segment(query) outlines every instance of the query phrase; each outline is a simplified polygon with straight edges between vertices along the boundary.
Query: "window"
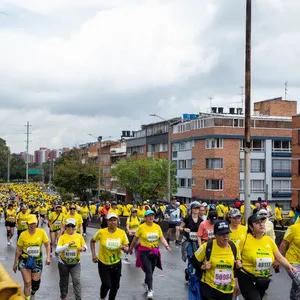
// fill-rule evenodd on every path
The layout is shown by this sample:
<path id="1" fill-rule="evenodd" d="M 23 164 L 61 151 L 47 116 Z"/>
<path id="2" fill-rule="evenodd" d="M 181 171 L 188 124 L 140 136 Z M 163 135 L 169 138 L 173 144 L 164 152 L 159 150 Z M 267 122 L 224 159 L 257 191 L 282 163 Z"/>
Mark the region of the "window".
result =
<path id="1" fill-rule="evenodd" d="M 110 155 L 108 154 L 104 154 L 102 155 L 101 156 L 101 161 L 104 162 L 110 162 Z"/>
<path id="2" fill-rule="evenodd" d="M 300 130 L 298 130 L 298 145 L 300 145 Z"/>
<path id="3" fill-rule="evenodd" d="M 290 192 L 291 190 L 291 180 L 273 180 L 272 183 L 272 191 L 275 192 L 287 191 Z"/>
<path id="4" fill-rule="evenodd" d="M 206 159 L 206 168 L 209 169 L 223 169 L 223 158 L 210 158 Z"/>
<path id="5" fill-rule="evenodd" d="M 179 160 L 178 163 L 178 169 L 186 169 L 186 160 Z"/>
<path id="6" fill-rule="evenodd" d="M 172 147 L 173 151 L 178 151 L 179 149 L 179 143 L 174 143 L 173 145 L 172 143 Z"/>
<path id="7" fill-rule="evenodd" d="M 251 172 L 265 172 L 265 160 L 261 159 L 251 159 Z"/>
<path id="8" fill-rule="evenodd" d="M 175 159 L 176 157 L 177 159 L 178 153 L 177 151 L 173 151 L 172 154 L 172 155 Z"/>
<path id="9" fill-rule="evenodd" d="M 282 151 L 291 152 L 291 141 L 287 141 L 275 140 L 277 141 L 273 141 L 273 144 L 272 151 Z"/>
<path id="10" fill-rule="evenodd" d="M 223 180 L 219 179 L 207 179 L 206 182 L 206 190 L 223 190 Z"/>
<path id="11" fill-rule="evenodd" d="M 244 159 L 240 159 L 240 172 L 244 172 Z"/>
<path id="12" fill-rule="evenodd" d="M 104 186 L 110 186 L 111 180 L 110 178 L 104 178 Z"/>
<path id="13" fill-rule="evenodd" d="M 272 172 L 291 172 L 292 167 L 291 162 L 291 160 L 283 159 L 282 160 L 278 159 L 273 159 L 272 164 Z"/>
<path id="14" fill-rule="evenodd" d="M 186 178 L 178 178 L 178 184 L 180 188 L 182 188 L 186 187 Z"/>
<path id="15" fill-rule="evenodd" d="M 104 175 L 108 175 L 110 172 L 110 167 L 109 166 L 105 166 L 104 168 L 103 166 L 103 171 Z"/>
<path id="16" fill-rule="evenodd" d="M 144 152 L 144 146 L 135 146 L 137 147 L 132 147 L 128 148 L 128 153 L 133 154 L 143 154 Z"/>
<path id="17" fill-rule="evenodd" d="M 194 157 L 192 160 L 192 166 L 196 165 L 196 159 Z"/>
<path id="18" fill-rule="evenodd" d="M 192 167 L 192 159 L 188 159 L 187 161 L 186 159 L 186 167 L 187 169 L 191 169 Z"/>
<path id="19" fill-rule="evenodd" d="M 250 192 L 253 193 L 261 193 L 265 191 L 265 184 L 264 180 L 250 180 Z M 240 180 L 240 193 L 244 192 L 244 188 L 245 188 L 244 184 L 244 180 Z"/>
<path id="20" fill-rule="evenodd" d="M 260 140 L 254 139 L 252 140 L 251 141 L 251 150 L 254 151 L 264 151 L 264 146 L 265 142 L 264 140 Z M 244 140 L 240 140 L 240 151 L 244 151 Z"/>
<path id="21" fill-rule="evenodd" d="M 188 178 L 187 183 L 187 187 L 190 188 L 192 187 L 192 179 Z"/>
<path id="22" fill-rule="evenodd" d="M 196 184 L 195 178 L 192 178 L 192 186 L 195 186 Z"/>
<path id="23" fill-rule="evenodd" d="M 215 138 L 211 139 L 206 139 L 206 149 L 212 149 L 219 148 L 223 148 L 223 139 Z"/>

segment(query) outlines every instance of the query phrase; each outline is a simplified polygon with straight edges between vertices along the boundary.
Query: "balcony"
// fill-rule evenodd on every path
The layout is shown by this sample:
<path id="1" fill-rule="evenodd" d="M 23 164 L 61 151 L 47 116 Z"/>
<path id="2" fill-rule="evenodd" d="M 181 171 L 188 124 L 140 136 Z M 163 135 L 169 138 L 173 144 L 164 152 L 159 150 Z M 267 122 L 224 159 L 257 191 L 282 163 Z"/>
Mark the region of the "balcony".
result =
<path id="1" fill-rule="evenodd" d="M 291 177 L 292 175 L 292 170 L 290 169 L 272 169 L 272 177 Z"/>
<path id="2" fill-rule="evenodd" d="M 292 157 L 292 152 L 286 151 L 280 151 L 276 150 L 274 151 L 273 149 L 272 153 L 272 157 Z"/>
<path id="3" fill-rule="evenodd" d="M 279 190 L 281 191 L 276 190 L 278 191 L 272 191 L 272 197 L 275 198 L 288 198 L 292 197 L 292 192 L 289 190 Z"/>

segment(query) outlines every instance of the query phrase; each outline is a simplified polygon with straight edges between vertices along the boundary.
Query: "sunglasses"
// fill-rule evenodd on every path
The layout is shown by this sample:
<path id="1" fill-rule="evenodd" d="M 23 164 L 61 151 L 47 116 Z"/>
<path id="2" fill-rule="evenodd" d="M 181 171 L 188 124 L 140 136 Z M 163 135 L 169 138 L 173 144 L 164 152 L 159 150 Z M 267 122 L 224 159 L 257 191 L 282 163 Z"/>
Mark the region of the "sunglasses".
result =
<path id="1" fill-rule="evenodd" d="M 70 224 L 66 225 L 67 228 L 75 228 L 75 226 Z"/>
<path id="2" fill-rule="evenodd" d="M 70 210 L 74 210 L 77 209 L 73 207 L 71 208 L 70 209 Z"/>

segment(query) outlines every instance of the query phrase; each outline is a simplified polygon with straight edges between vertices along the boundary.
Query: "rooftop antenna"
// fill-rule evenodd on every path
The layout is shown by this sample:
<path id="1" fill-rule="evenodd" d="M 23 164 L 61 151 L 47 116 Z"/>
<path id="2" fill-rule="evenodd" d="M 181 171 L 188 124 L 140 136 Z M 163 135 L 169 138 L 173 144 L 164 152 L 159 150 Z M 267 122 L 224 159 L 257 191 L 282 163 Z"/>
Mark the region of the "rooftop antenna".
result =
<path id="1" fill-rule="evenodd" d="M 244 86 L 240 86 L 241 92 L 240 94 L 241 98 L 241 107 L 243 110 L 244 102 L 244 94 L 245 96 L 244 90 Z"/>
<path id="2" fill-rule="evenodd" d="M 212 103 L 213 97 L 210 97 L 208 98 L 210 102 L 210 109 L 209 114 L 211 111 L 212 107 Z"/>
<path id="3" fill-rule="evenodd" d="M 286 81 L 285 84 L 285 100 L 287 100 L 288 84 L 288 81 Z"/>

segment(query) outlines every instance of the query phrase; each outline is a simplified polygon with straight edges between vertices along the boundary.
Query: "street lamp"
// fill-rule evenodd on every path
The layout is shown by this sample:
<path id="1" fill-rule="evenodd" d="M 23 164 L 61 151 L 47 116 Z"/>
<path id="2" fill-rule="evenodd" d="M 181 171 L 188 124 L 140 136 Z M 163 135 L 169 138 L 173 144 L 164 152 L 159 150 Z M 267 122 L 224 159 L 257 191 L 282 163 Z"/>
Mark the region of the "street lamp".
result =
<path id="1" fill-rule="evenodd" d="M 168 123 L 168 163 L 167 180 L 167 201 L 170 202 L 171 200 L 171 162 L 171 124 L 172 126 L 171 122 L 160 116 L 156 114 L 150 114 L 150 116 L 159 118 L 164 121 Z"/>

